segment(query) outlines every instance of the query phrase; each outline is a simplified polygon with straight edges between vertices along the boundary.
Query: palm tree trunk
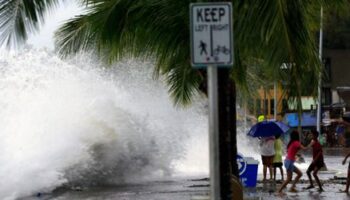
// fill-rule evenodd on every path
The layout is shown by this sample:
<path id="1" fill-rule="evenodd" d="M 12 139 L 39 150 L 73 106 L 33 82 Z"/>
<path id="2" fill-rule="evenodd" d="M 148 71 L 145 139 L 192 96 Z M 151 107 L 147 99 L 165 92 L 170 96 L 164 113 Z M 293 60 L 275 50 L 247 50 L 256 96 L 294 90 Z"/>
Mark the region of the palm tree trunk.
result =
<path id="1" fill-rule="evenodd" d="M 220 172 L 221 198 L 224 200 L 232 200 L 232 194 L 231 175 L 238 177 L 238 170 L 236 160 L 237 149 L 236 136 L 236 101 L 235 84 L 230 78 L 230 68 L 218 68 L 218 92 L 219 114 L 219 129 L 220 159 Z"/>

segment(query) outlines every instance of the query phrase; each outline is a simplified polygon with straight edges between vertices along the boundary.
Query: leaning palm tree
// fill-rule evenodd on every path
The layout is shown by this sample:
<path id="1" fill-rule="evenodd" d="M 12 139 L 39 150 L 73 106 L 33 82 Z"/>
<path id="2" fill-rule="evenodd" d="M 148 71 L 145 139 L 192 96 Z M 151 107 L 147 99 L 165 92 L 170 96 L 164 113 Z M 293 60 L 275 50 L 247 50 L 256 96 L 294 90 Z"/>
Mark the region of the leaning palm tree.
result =
<path id="1" fill-rule="evenodd" d="M 230 199 L 232 195 L 231 188 L 231 174 L 237 177 L 238 173 L 236 162 L 232 158 L 237 154 L 235 115 L 235 92 L 236 84 L 241 91 L 248 91 L 247 76 L 247 70 L 250 66 L 248 60 L 252 58 L 261 60 L 261 66 L 275 79 L 279 79 L 288 82 L 287 90 L 290 96 L 300 97 L 304 82 L 311 82 L 311 91 L 316 91 L 317 85 L 317 76 L 320 69 L 320 64 L 317 54 L 313 29 L 317 20 L 314 13 L 322 5 L 327 6 L 345 1 L 320 0 L 310 1 L 280 0 L 263 1 L 255 0 L 251 1 L 232 1 L 234 9 L 234 47 L 235 63 L 232 69 L 219 69 L 219 121 L 220 143 L 221 193 L 222 199 Z M 201 87 L 207 78 L 204 70 L 197 70 L 190 67 L 189 3 L 198 1 L 192 0 L 183 1 L 173 0 L 79 0 L 86 9 L 84 13 L 68 21 L 56 33 L 56 50 L 63 56 L 68 56 L 86 50 L 93 51 L 102 58 L 110 63 L 126 57 L 136 57 L 155 60 L 155 77 L 164 76 L 169 86 L 169 93 L 173 97 L 175 104 L 188 104 L 195 92 L 207 87 Z M 26 40 L 27 33 L 35 31 L 39 20 L 43 20 L 43 13 L 60 0 L 0 0 L 0 41 L 9 45 L 13 45 Z M 281 69 L 282 63 L 289 67 L 285 70 Z M 300 100 L 297 108 L 301 109 Z"/>

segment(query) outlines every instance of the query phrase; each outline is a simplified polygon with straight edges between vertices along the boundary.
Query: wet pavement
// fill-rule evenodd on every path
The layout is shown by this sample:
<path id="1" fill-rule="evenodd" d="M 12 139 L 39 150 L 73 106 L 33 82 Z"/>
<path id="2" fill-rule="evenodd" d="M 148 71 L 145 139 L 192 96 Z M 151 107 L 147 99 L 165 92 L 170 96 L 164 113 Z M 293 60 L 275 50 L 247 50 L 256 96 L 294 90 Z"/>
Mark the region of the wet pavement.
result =
<path id="1" fill-rule="evenodd" d="M 107 186 L 96 188 L 81 188 L 77 187 L 71 188 L 61 188 L 49 194 L 38 194 L 32 197 L 22 198 L 20 200 L 110 200 L 197 200 L 209 200 L 209 183 L 208 179 L 204 177 L 190 178 L 182 177 L 164 181 L 156 181 L 134 184 L 111 186 Z M 311 160 L 310 152 L 304 152 L 305 163 L 296 164 L 304 174 L 297 186 L 298 193 L 292 193 L 285 190 L 286 195 L 282 196 L 276 195 L 276 191 L 281 185 L 281 181 L 262 183 L 261 169 L 259 169 L 257 188 L 245 188 L 244 193 L 244 198 L 248 200 L 274 200 L 285 199 L 302 200 L 337 199 L 341 200 L 350 199 L 350 195 L 339 192 L 345 188 L 347 165 L 342 165 L 341 163 L 348 149 L 325 149 L 325 160 L 328 170 L 326 171 L 320 171 L 319 175 L 325 191 L 320 193 L 317 187 L 310 190 L 302 189 L 309 185 L 305 171 Z M 290 185 L 286 186 L 289 190 Z M 277 179 L 280 178 L 278 174 Z"/>
<path id="2" fill-rule="evenodd" d="M 275 193 L 281 185 L 281 181 L 277 181 L 277 183 L 271 182 L 263 183 L 262 181 L 258 181 L 256 188 L 246 188 L 244 194 L 245 199 L 257 199 L 261 200 L 264 199 L 268 200 L 283 199 L 306 200 L 316 200 L 322 199 L 326 200 L 333 199 L 341 200 L 350 199 L 350 195 L 339 191 L 345 189 L 346 181 L 346 175 L 348 166 L 348 162 L 344 165 L 341 164 L 347 152 L 350 152 L 350 149 L 340 148 L 324 148 L 325 162 L 327 167 L 327 171 L 320 171 L 318 175 L 323 185 L 324 192 L 318 192 L 318 188 L 316 183 L 314 181 L 315 188 L 309 190 L 303 189 L 309 185 L 309 182 L 306 174 L 306 170 L 309 164 L 312 160 L 311 153 L 310 151 L 301 153 L 304 155 L 305 162 L 296 164 L 301 170 L 304 173 L 296 187 L 298 191 L 297 193 L 288 192 L 291 185 L 290 183 L 284 191 L 286 195 L 280 196 Z M 262 180 L 261 168 L 259 170 L 258 180 Z M 277 180 L 281 179 L 280 178 L 278 171 Z"/>
<path id="3" fill-rule="evenodd" d="M 140 184 L 133 184 L 112 186 L 108 186 L 92 188 L 82 188 L 78 187 L 72 188 L 61 188 L 49 194 L 38 194 L 32 197 L 21 198 L 20 200 L 171 200 L 193 200 L 208 199 L 209 193 L 209 183 L 207 178 L 201 179 L 180 179 L 168 181 L 157 181 L 147 182 Z"/>
<path id="4" fill-rule="evenodd" d="M 209 200 L 209 183 L 207 179 L 199 179 L 191 180 L 187 179 L 185 180 L 152 182 L 143 184 L 107 187 L 89 189 L 75 188 L 74 190 L 70 189 L 60 189 L 51 194 L 41 194 L 34 197 L 23 198 L 20 200 Z M 286 192 L 286 196 L 279 196 L 275 193 L 281 183 L 272 183 L 274 182 L 263 183 L 259 181 L 256 188 L 246 188 L 244 192 L 244 199 L 249 200 L 278 200 L 282 199 L 305 200 L 317 200 L 322 199 L 327 200 L 332 199 L 341 200 L 350 199 L 350 195 L 338 191 L 345 188 L 345 180 L 331 178 L 327 180 L 323 179 L 322 181 L 325 192 L 319 193 L 316 186 L 314 189 L 308 190 L 302 188 L 308 186 L 308 181 L 303 179 L 297 185 L 298 193 Z"/>
<path id="5" fill-rule="evenodd" d="M 305 180 L 301 180 L 297 186 L 298 193 L 287 192 L 290 187 L 290 184 L 285 191 L 285 195 L 280 196 L 276 192 L 282 183 L 258 183 L 257 188 L 245 189 L 244 198 L 248 200 L 253 200 L 257 199 L 262 200 L 262 199 L 271 200 L 285 199 L 304 200 L 317 200 L 322 199 L 327 200 L 332 199 L 341 200 L 350 199 L 350 195 L 339 191 L 345 189 L 345 180 L 341 179 L 330 179 L 328 180 L 322 180 L 324 192 L 318 192 L 318 188 L 315 183 L 315 188 L 309 190 L 303 189 L 309 185 L 309 182 Z"/>

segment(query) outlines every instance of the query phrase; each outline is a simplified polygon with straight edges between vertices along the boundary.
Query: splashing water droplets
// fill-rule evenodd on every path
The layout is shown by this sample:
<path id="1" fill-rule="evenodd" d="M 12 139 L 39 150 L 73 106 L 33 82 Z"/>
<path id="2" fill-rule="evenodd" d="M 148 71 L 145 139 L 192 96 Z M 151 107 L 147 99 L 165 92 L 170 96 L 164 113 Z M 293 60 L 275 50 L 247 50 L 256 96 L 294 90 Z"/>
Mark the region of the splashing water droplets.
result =
<path id="1" fill-rule="evenodd" d="M 188 109 L 175 108 L 169 98 L 168 89 L 162 80 L 152 80 L 153 63 L 149 62 L 142 62 L 135 60 L 128 60 L 107 68 L 93 59 L 91 55 L 79 55 L 68 61 L 63 61 L 51 52 L 28 48 L 17 54 L 0 52 L 0 137 L 0 199 L 11 199 L 51 191 L 58 187 L 66 186 L 88 186 L 137 182 L 153 180 L 172 175 L 186 176 L 191 175 L 208 176 L 209 170 L 207 99 L 199 94 L 195 96 L 193 105 Z M 246 140 L 245 134 L 239 134 L 239 152 L 251 154 L 253 150 L 242 145 L 252 144 Z"/>
<path id="2" fill-rule="evenodd" d="M 96 62 L 88 55 L 81 55 L 69 61 L 63 61 L 53 54 L 42 50 L 27 49 L 20 53 L 12 54 L 2 52 L 0 56 L 0 125 L 1 129 L 0 152 L 0 197 L 10 199 L 39 192 L 48 192 L 63 185 L 77 185 L 114 184 L 152 179 L 179 172 L 184 172 L 193 165 L 188 156 L 187 141 L 192 137 L 207 138 L 207 117 L 204 111 L 205 100 L 198 95 L 193 106 L 188 109 L 178 109 L 174 108 L 163 82 L 151 79 L 153 64 L 131 60 L 119 63 L 109 68 L 103 68 L 100 63 Z M 207 173 L 207 157 L 203 156 L 203 166 L 195 166 L 201 173 Z M 207 150 L 207 142 L 200 145 Z"/>

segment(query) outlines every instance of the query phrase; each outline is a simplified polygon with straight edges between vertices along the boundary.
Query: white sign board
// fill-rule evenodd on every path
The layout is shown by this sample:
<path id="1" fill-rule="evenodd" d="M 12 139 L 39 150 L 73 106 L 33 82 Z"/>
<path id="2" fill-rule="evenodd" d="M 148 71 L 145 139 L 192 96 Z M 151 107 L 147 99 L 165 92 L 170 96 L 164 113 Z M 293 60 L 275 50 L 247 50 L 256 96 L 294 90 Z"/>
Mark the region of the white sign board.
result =
<path id="1" fill-rule="evenodd" d="M 229 66 L 233 64 L 233 45 L 232 22 L 232 4 L 227 2 L 215 2 L 211 3 L 196 3 L 190 4 L 191 34 L 191 48 L 192 66 L 203 66 L 212 65 Z"/>

